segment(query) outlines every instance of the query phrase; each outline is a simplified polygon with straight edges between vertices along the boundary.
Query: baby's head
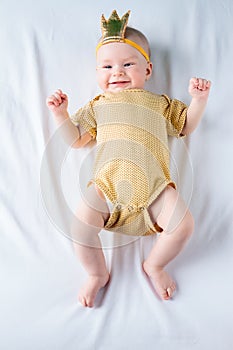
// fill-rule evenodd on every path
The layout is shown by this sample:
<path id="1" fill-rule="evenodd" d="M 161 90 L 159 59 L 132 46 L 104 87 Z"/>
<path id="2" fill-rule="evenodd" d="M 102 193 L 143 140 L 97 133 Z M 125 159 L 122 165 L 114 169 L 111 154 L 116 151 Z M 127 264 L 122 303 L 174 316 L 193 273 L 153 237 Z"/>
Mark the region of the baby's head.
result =
<path id="1" fill-rule="evenodd" d="M 144 56 L 147 62 L 150 62 L 150 58 L 151 54 L 150 47 L 149 43 L 145 35 L 140 31 L 134 28 L 127 26 L 125 32 L 125 38 L 132 42 L 132 43 L 130 44 L 135 43 L 140 46 L 137 48 L 138 50 L 143 49 L 143 51 L 141 52 Z"/>
<path id="2" fill-rule="evenodd" d="M 97 80 L 100 87 L 104 92 L 117 92 L 126 89 L 143 89 L 146 81 L 150 78 L 152 71 L 152 64 L 150 61 L 150 47 L 147 38 L 139 30 L 126 26 L 121 28 L 120 36 L 109 36 L 105 35 L 105 38 L 102 37 L 97 47 L 96 60 L 97 58 Z M 108 25 L 113 15 L 116 16 L 121 21 L 118 16 L 114 10 L 108 22 L 104 19 Z"/>

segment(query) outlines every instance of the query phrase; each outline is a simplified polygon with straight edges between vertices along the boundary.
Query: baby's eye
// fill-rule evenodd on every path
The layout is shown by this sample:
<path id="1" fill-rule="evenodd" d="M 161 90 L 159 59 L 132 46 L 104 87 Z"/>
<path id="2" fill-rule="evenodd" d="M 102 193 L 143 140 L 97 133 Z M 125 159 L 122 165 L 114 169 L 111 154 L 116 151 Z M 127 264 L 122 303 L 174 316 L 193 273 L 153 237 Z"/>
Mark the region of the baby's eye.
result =
<path id="1" fill-rule="evenodd" d="M 126 63 L 125 62 L 124 67 L 129 67 L 134 65 L 134 63 L 130 62 Z"/>
<path id="2" fill-rule="evenodd" d="M 113 67 L 110 65 L 106 65 L 102 67 L 105 69 L 111 69 Z"/>

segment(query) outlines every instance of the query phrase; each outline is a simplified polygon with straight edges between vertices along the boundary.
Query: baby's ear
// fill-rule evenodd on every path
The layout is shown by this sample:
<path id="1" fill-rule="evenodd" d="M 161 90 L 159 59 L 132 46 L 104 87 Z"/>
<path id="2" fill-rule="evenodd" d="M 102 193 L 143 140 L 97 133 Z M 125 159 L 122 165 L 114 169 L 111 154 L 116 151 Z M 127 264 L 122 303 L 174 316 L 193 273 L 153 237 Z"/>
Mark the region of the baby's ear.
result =
<path id="1" fill-rule="evenodd" d="M 150 76 L 151 77 L 153 69 L 153 65 L 152 62 L 148 62 L 147 64 L 146 73 L 146 80 L 149 80 Z"/>

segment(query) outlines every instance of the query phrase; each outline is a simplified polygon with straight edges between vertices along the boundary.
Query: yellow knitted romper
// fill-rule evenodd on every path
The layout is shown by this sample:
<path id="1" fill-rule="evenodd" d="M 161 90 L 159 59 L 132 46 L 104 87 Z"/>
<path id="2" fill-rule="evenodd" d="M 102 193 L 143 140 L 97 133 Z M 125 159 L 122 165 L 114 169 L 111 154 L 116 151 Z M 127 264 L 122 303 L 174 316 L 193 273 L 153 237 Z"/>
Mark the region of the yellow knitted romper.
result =
<path id="1" fill-rule="evenodd" d="M 75 126 L 79 124 L 88 131 L 97 142 L 96 156 L 92 183 L 95 183 L 113 205 L 113 209 L 108 220 L 105 225 L 105 229 L 130 235 L 139 236 L 157 233 L 156 226 L 151 220 L 148 211 L 148 207 L 169 184 L 175 186 L 170 176 L 169 163 L 168 135 L 179 137 L 185 123 L 187 112 L 187 107 L 183 102 L 170 98 L 165 95 L 158 95 L 142 89 L 129 89 L 114 93 L 106 93 L 99 95 L 70 117 Z"/>

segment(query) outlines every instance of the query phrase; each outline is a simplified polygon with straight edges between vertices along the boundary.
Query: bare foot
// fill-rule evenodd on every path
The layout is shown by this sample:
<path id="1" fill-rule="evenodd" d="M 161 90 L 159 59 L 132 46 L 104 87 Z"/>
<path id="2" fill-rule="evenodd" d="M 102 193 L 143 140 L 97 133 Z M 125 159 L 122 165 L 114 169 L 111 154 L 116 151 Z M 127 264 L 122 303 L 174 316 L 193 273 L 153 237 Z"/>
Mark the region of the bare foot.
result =
<path id="1" fill-rule="evenodd" d="M 146 274 L 148 275 L 152 282 L 155 289 L 158 294 L 163 300 L 167 300 L 171 299 L 173 294 L 175 291 L 176 287 L 175 283 L 168 273 L 162 268 L 153 267 L 149 266 L 145 261 L 143 264 L 143 268 Z"/>
<path id="2" fill-rule="evenodd" d="M 87 281 L 84 286 L 80 290 L 78 298 L 81 304 L 86 307 L 93 307 L 94 305 L 94 301 L 99 290 L 105 286 L 108 283 L 109 279 L 109 274 L 105 274 L 107 275 L 99 276 L 93 276 L 89 276 Z"/>

